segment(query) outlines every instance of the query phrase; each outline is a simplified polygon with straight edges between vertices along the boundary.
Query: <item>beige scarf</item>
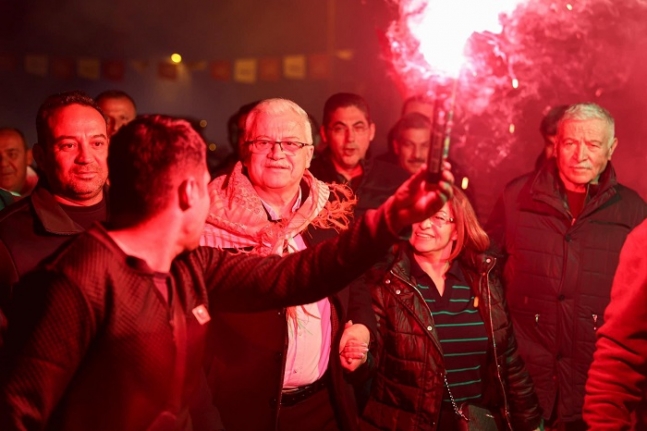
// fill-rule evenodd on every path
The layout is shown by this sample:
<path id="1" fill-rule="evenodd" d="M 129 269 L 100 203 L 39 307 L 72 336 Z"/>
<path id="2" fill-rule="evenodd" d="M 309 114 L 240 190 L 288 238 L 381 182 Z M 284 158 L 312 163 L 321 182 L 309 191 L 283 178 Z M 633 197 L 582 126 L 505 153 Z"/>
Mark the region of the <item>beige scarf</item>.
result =
<path id="1" fill-rule="evenodd" d="M 357 200 L 350 188 L 344 185 L 328 184 L 316 179 L 308 170 L 304 172 L 303 180 L 310 191 L 290 220 L 278 222 L 270 221 L 260 198 L 253 187 L 249 179 L 243 172 L 242 163 L 238 162 L 230 174 L 215 178 L 209 185 L 211 207 L 201 239 L 199 244 L 222 249 L 232 249 L 264 255 L 290 253 L 299 249 L 293 239 L 310 225 L 325 229 L 332 228 L 338 231 L 347 229 L 352 217 L 353 208 Z M 296 307 L 287 307 L 286 320 L 292 323 L 295 331 L 297 330 Z"/>
<path id="2" fill-rule="evenodd" d="M 290 219 L 279 222 L 270 221 L 261 200 L 252 185 L 249 179 L 243 172 L 242 164 L 238 162 L 230 174 L 215 178 L 209 185 L 211 206 L 200 244 L 216 248 L 245 250 L 262 255 L 276 254 L 280 255 L 296 250 L 294 237 L 306 230 L 308 226 L 326 229 L 332 228 L 338 231 L 347 229 L 352 217 L 352 210 L 356 200 L 351 189 L 344 185 L 328 184 L 318 180 L 308 171 L 304 172 L 303 180 L 310 191 L 300 206 Z"/>

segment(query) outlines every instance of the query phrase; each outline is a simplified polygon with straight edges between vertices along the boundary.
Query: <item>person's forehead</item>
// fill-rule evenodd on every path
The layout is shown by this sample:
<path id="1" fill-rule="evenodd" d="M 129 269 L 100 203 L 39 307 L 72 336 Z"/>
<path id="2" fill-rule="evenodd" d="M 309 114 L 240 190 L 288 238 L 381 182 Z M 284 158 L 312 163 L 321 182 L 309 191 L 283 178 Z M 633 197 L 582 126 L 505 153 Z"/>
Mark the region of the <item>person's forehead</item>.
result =
<path id="1" fill-rule="evenodd" d="M 102 110 L 107 111 L 105 110 L 110 110 L 135 111 L 134 105 L 126 98 L 120 97 L 118 98 L 106 98 L 101 100 L 98 104 Z"/>
<path id="2" fill-rule="evenodd" d="M 338 108 L 332 112 L 330 119 L 331 124 L 337 123 L 354 124 L 358 122 L 368 122 L 366 115 L 362 110 L 355 106 L 347 106 Z"/>
<path id="3" fill-rule="evenodd" d="M 106 134 L 106 123 L 105 119 L 101 113 L 92 107 L 78 104 L 74 104 L 62 107 L 53 113 L 48 122 L 51 132 L 56 136 L 59 134 L 71 133 L 83 130 L 89 127 L 95 129 L 97 133 Z"/>
<path id="4" fill-rule="evenodd" d="M 412 140 L 430 140 L 431 130 L 432 129 L 426 128 L 410 127 L 412 128 L 407 128 L 402 131 L 400 135 L 401 139 Z"/>
<path id="5" fill-rule="evenodd" d="M 18 133 L 14 131 L 9 130 L 7 131 L 0 132 L 0 149 L 4 150 L 13 149 L 24 148 L 24 143 L 21 137 Z"/>
<path id="6" fill-rule="evenodd" d="M 249 135 L 253 138 L 263 136 L 277 139 L 287 137 L 297 138 L 305 141 L 306 137 L 305 122 L 304 118 L 296 113 L 288 110 L 280 113 L 272 113 L 264 111 L 259 112 L 253 120 L 250 128 Z"/>
<path id="7" fill-rule="evenodd" d="M 592 118 L 588 119 L 570 119 L 563 121 L 558 131 L 558 134 L 564 134 L 585 132 L 604 133 L 609 132 L 609 126 L 605 120 L 597 118 Z"/>

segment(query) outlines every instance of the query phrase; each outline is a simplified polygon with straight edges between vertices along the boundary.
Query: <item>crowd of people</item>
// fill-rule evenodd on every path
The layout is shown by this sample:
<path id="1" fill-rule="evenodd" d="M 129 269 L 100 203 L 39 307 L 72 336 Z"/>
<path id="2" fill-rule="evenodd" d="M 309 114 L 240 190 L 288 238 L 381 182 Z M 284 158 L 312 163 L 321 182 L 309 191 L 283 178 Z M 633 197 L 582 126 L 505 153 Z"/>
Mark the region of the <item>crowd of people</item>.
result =
<path id="1" fill-rule="evenodd" d="M 434 131 L 434 104 L 423 95 L 409 99 L 389 134 L 387 154 L 373 156 L 369 150 L 377 132 L 368 103 L 359 94 L 337 93 L 325 100 L 322 125 L 293 101 L 277 98 L 245 104 L 229 121 L 232 154 L 217 165 L 208 164 L 206 143 L 190 122 L 162 115 L 137 115 L 135 100 L 122 91 L 108 90 L 93 98 L 77 90 L 48 96 L 36 114 L 37 143 L 30 147 L 19 129 L 0 127 L 0 376 L 0 430 L 100 430 L 355 431 L 496 429 L 501 430 L 613 430 L 646 428 L 642 412 L 647 372 L 647 334 L 643 329 L 647 266 L 642 242 L 647 228 L 647 204 L 636 192 L 618 183 L 610 158 L 618 147 L 613 116 L 594 103 L 556 106 L 539 126 L 546 143 L 532 172 L 509 182 L 483 227 L 471 203 L 472 193 L 458 159 L 445 162 L 439 183 L 430 183 L 424 170 Z"/>

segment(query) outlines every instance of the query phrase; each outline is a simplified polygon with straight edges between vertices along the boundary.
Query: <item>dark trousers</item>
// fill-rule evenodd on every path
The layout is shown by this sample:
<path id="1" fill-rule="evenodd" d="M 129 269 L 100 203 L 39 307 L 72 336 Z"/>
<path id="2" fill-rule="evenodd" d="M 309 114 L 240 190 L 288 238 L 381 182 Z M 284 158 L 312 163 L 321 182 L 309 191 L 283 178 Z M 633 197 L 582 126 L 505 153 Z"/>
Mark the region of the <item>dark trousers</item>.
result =
<path id="1" fill-rule="evenodd" d="M 278 431 L 339 431 L 339 427 L 337 423 L 328 388 L 324 388 L 306 399 L 292 406 L 280 406 Z"/>

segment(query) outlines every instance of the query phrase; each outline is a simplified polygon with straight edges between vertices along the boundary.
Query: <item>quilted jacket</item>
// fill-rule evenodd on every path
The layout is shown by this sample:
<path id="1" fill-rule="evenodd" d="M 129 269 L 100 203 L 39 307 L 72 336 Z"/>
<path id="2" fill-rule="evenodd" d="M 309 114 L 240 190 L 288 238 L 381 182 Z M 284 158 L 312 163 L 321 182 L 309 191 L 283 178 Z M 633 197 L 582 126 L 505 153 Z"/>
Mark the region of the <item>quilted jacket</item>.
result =
<path id="1" fill-rule="evenodd" d="M 366 283 L 371 291 L 378 322 L 378 337 L 373 353 L 376 371 L 370 396 L 363 414 L 366 429 L 401 430 L 436 430 L 443 396 L 445 369 L 441 347 L 435 329 L 433 318 L 410 273 L 410 262 L 406 251 L 407 243 L 402 243 L 393 253 L 393 259 L 377 266 L 355 283 Z M 487 390 L 483 398 L 485 405 L 499 410 L 510 428 L 517 430 L 533 430 L 540 424 L 540 412 L 532 383 L 519 355 L 500 284 L 492 271 L 496 261 L 493 257 L 482 255 L 476 265 L 461 262 L 461 267 L 475 294 L 479 299 L 479 310 L 486 326 L 489 340 L 487 373 L 483 376 L 484 386 Z"/>
<path id="2" fill-rule="evenodd" d="M 580 419 L 584 395 L 584 386 L 595 347 L 596 331 L 603 323 L 603 314 L 609 300 L 613 276 L 618 262 L 620 250 L 628 233 L 647 216 L 647 204 L 632 190 L 619 184 L 611 163 L 601 175 L 597 186 L 589 186 L 589 196 L 579 216 L 575 219 L 570 213 L 554 160 L 547 163 L 537 172 L 513 180 L 506 188 L 495 212 L 488 233 L 501 248 L 506 259 L 503 280 L 520 352 L 533 379 L 545 418 L 550 416 L 556 406 L 559 418 L 566 422 Z"/>

